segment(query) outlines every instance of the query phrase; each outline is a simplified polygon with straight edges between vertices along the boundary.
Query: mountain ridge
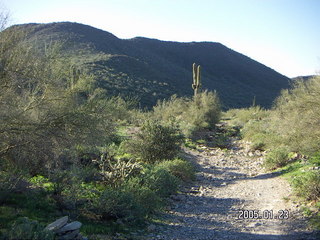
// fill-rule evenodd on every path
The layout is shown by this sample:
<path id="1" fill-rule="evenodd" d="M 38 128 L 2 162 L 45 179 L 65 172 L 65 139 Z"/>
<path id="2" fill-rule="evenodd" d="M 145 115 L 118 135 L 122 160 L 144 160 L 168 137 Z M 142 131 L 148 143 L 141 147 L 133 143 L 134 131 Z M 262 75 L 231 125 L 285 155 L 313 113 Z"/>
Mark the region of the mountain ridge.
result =
<path id="1" fill-rule="evenodd" d="M 138 96 L 143 106 L 151 107 L 160 99 L 167 98 L 174 94 L 181 96 L 191 96 L 193 92 L 191 87 L 192 75 L 191 65 L 195 62 L 201 65 L 203 88 L 210 90 L 217 90 L 225 108 L 236 107 L 246 107 L 251 105 L 254 97 L 257 103 L 264 107 L 271 107 L 273 99 L 279 95 L 281 89 L 289 87 L 289 78 L 260 63 L 217 42 L 182 42 L 166 41 L 141 37 L 137 37 L 129 39 L 121 39 L 106 31 L 83 24 L 66 22 L 44 24 L 26 24 L 11 26 L 23 29 L 28 31 L 28 39 L 32 42 L 64 41 L 66 52 L 73 56 L 78 65 L 94 75 L 98 83 L 98 87 L 105 88 L 111 95 Z"/>

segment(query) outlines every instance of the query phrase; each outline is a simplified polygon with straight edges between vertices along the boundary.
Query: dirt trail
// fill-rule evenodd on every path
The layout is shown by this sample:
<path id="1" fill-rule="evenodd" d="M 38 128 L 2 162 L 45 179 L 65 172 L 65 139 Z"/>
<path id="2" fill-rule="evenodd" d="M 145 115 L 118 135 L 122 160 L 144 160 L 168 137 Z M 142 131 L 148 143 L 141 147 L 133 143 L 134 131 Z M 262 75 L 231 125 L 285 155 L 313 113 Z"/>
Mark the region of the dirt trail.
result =
<path id="1" fill-rule="evenodd" d="M 147 239 L 166 239 L 170 240 L 207 239 L 283 239 L 290 240 L 307 239 L 311 240 L 320 239 L 307 226 L 306 220 L 299 211 L 297 203 L 286 200 L 292 191 L 288 183 L 277 173 L 267 173 L 262 169 L 263 153 L 259 152 L 252 153 L 247 151 L 246 147 L 237 140 L 233 140 L 230 149 L 224 150 L 217 148 L 210 148 L 203 146 L 201 151 L 185 149 L 185 154 L 197 167 L 197 177 L 196 181 L 182 189 L 180 193 L 171 197 L 172 208 L 160 217 L 163 223 L 156 226 L 154 231 L 148 235 Z M 270 216 L 272 210 L 273 215 L 283 219 L 264 219 Z M 261 219 L 256 219 L 253 210 L 259 210 L 258 214 Z M 240 216 L 242 210 L 249 210 L 244 215 Z M 290 216 L 286 219 L 288 212 Z"/>

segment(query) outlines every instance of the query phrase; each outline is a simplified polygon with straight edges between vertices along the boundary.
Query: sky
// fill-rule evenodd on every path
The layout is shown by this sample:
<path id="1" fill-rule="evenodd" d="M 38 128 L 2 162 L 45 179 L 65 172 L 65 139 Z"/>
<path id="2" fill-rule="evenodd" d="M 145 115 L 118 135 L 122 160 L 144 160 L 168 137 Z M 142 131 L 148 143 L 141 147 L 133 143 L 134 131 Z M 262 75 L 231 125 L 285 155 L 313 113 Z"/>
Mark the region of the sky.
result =
<path id="1" fill-rule="evenodd" d="M 218 42 L 259 62 L 289 77 L 319 74 L 320 70 L 320 0 L 0 0 L 0 6 L 10 12 L 11 20 L 10 24 L 35 23 L 44 23 L 66 21 L 82 23 L 110 32 L 120 38 L 126 39 L 139 36 L 169 41 L 189 42 L 196 41 L 203 41 Z"/>

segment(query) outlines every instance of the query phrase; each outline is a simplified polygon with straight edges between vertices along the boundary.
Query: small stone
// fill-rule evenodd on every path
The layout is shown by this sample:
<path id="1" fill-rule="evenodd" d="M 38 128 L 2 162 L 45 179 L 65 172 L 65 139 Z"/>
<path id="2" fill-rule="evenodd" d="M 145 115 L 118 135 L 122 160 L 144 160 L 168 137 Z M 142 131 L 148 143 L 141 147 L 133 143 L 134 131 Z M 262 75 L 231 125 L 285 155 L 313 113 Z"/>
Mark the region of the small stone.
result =
<path id="1" fill-rule="evenodd" d="M 46 226 L 45 230 L 54 231 L 56 231 L 61 228 L 65 226 L 67 223 L 69 219 L 68 216 L 65 216 L 57 220 Z"/>

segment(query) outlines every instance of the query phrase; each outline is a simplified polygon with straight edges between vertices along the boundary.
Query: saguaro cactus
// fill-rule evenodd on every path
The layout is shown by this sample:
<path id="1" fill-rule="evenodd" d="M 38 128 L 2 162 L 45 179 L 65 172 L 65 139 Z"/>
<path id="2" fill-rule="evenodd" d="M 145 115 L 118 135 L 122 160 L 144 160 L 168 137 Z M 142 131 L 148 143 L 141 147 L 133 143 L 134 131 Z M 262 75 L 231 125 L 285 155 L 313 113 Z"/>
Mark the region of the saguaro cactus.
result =
<path id="1" fill-rule="evenodd" d="M 201 90 L 201 86 L 200 69 L 200 65 L 197 66 L 194 62 L 193 64 L 193 80 L 192 87 L 194 90 L 194 96 L 196 96 Z"/>
<path id="2" fill-rule="evenodd" d="M 74 87 L 74 86 L 79 79 L 81 74 L 81 70 L 76 67 L 77 66 L 72 66 L 71 69 L 71 75 L 73 76 L 70 76 L 70 88 L 73 89 Z"/>

